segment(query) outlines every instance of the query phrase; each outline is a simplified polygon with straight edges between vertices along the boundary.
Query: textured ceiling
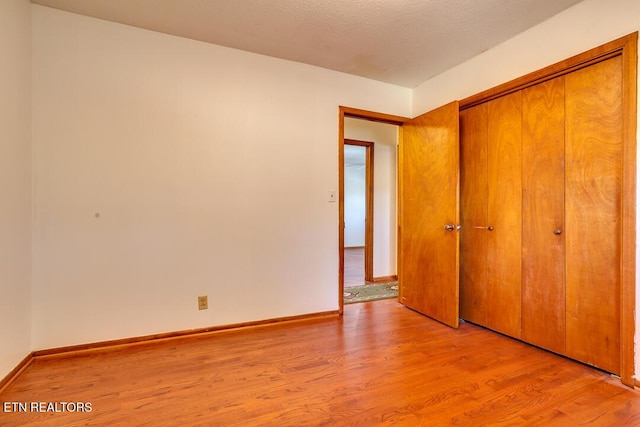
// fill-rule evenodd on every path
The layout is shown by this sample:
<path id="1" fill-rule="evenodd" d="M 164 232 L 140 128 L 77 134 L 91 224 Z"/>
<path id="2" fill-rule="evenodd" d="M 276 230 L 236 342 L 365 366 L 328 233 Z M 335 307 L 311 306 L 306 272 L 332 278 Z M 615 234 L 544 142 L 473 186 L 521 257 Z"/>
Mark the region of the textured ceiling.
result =
<path id="1" fill-rule="evenodd" d="M 498 44 L 577 3 L 582 0 L 32 0 L 33 3 L 107 20 L 220 45 L 322 67 L 411 88 L 448 69 Z"/>

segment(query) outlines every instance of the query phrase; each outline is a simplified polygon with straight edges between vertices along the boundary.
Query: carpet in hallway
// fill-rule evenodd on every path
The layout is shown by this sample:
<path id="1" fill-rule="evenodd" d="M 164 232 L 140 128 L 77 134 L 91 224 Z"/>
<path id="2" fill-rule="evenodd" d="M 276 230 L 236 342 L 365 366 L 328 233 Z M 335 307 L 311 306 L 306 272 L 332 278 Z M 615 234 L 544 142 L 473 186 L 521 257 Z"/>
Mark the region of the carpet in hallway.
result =
<path id="1" fill-rule="evenodd" d="M 344 287 L 344 303 L 346 304 L 369 301 L 384 299 L 398 298 L 398 282 L 396 281 L 383 283 L 371 284 L 358 286 Z"/>

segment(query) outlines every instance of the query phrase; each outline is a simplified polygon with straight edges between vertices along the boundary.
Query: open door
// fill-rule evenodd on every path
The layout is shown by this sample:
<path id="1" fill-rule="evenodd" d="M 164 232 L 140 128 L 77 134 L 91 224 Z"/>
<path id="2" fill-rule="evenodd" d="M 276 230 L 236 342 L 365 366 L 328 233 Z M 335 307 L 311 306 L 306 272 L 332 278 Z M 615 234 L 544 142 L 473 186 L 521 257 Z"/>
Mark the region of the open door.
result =
<path id="1" fill-rule="evenodd" d="M 408 121 L 402 126 L 399 150 L 399 262 L 398 266 L 399 286 L 399 302 L 406 306 L 454 328 L 459 325 L 459 157 L 459 105 L 456 101 Z"/>

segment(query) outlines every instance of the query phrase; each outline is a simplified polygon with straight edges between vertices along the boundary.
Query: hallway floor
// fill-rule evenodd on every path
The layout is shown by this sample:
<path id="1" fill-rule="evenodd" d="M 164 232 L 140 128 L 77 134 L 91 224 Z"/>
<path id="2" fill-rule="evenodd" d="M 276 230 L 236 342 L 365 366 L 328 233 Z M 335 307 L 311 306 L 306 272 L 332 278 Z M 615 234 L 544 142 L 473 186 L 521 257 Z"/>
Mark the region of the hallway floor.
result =
<path id="1" fill-rule="evenodd" d="M 357 247 L 353 248 L 344 248 L 344 287 L 357 286 L 366 284 L 364 277 L 364 247 Z"/>

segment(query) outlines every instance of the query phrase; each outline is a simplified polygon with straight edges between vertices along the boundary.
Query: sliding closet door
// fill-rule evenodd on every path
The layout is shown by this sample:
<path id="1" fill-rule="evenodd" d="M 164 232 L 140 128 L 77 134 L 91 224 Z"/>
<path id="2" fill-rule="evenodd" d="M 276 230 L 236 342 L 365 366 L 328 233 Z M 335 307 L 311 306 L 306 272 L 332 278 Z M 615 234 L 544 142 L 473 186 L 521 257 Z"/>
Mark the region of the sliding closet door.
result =
<path id="1" fill-rule="evenodd" d="M 460 188 L 461 208 L 460 255 L 461 259 L 460 270 L 460 314 L 463 319 L 482 325 L 486 325 L 489 308 L 487 304 L 487 286 L 488 280 L 487 257 L 487 243 L 488 239 L 487 222 L 488 177 L 487 172 L 487 149 L 488 145 L 487 124 L 487 103 L 464 110 L 460 113 L 460 135 L 461 177 Z"/>
<path id="2" fill-rule="evenodd" d="M 622 152 L 622 58 L 618 56 L 566 75 L 566 252 L 567 256 L 566 279 L 566 301 L 567 355 L 613 373 L 620 373 L 620 327 Z"/>
<path id="3" fill-rule="evenodd" d="M 565 263 L 564 191 L 565 109 L 564 77 L 560 77 L 523 90 L 523 193 L 522 306 L 522 340 L 561 354 L 565 352 L 565 297 L 564 274 Z"/>
<path id="4" fill-rule="evenodd" d="M 400 258 L 399 267 L 400 303 L 453 327 L 458 327 L 459 299 L 459 253 L 458 249 L 459 237 L 457 226 L 459 222 L 458 186 L 459 160 L 459 106 L 457 101 L 427 113 L 407 122 L 402 126 L 400 143 L 399 240 Z"/>
<path id="5" fill-rule="evenodd" d="M 486 326 L 492 329 L 517 338 L 521 337 L 521 263 L 522 229 L 522 95 L 520 91 L 496 99 L 487 103 L 488 128 L 488 182 L 487 263 L 488 272 L 487 303 L 488 309 Z"/>

